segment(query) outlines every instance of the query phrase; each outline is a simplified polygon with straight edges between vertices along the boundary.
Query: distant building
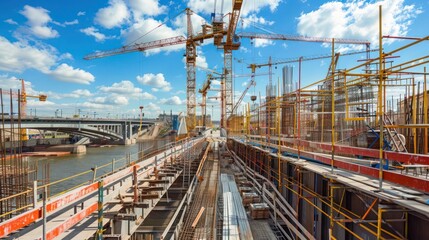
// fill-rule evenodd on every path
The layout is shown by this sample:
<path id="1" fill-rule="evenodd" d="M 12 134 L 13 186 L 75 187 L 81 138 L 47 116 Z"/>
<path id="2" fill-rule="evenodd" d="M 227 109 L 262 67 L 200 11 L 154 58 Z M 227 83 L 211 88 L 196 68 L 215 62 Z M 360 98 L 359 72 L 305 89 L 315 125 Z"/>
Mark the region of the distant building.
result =
<path id="1" fill-rule="evenodd" d="M 412 112 L 413 114 L 413 108 L 414 106 L 417 108 L 416 111 L 416 117 L 417 123 L 422 123 L 422 117 L 424 113 L 423 104 L 424 106 L 424 94 L 420 92 L 419 96 L 416 96 L 416 101 L 415 106 L 413 101 L 413 96 L 409 96 L 409 97 L 403 99 L 399 99 L 399 101 L 397 105 L 397 112 L 399 113 L 399 117 L 393 117 L 393 120 L 395 120 L 397 124 L 408 124 L 413 123 Z M 425 106 L 428 110 L 429 113 L 429 106 Z M 429 99 L 429 89 L 427 93 Z"/>

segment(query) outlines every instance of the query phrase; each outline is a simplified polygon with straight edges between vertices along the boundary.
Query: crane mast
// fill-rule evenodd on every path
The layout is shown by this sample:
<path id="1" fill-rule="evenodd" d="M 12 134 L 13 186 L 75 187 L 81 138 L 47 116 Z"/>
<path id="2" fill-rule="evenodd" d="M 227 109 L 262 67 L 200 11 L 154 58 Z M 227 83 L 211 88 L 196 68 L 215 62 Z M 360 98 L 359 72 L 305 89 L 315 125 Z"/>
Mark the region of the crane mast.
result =
<path id="1" fill-rule="evenodd" d="M 196 99 L 195 95 L 196 81 L 196 71 L 195 67 L 197 54 L 196 53 L 196 44 L 194 40 L 193 42 L 192 24 L 191 20 L 192 12 L 189 8 L 186 9 L 187 19 L 187 36 L 188 40 L 186 43 L 186 60 L 187 82 L 187 101 L 188 129 L 192 129 L 196 127 L 195 121 L 196 123 Z"/>
<path id="2" fill-rule="evenodd" d="M 211 74 L 207 74 L 207 79 L 203 86 L 199 91 L 202 95 L 202 101 L 201 105 L 202 109 L 202 114 L 203 122 L 202 120 L 203 127 L 206 127 L 206 101 L 207 93 L 210 88 L 212 77 L 212 75 Z"/>
<path id="3" fill-rule="evenodd" d="M 226 41 L 224 47 L 224 70 L 225 80 L 222 86 L 221 97 L 222 101 L 221 122 L 221 127 L 227 127 L 227 118 L 232 115 L 233 111 L 233 94 L 232 73 L 233 69 L 232 64 L 232 51 L 238 49 L 241 43 L 237 42 L 234 42 L 234 37 L 237 24 L 240 15 L 242 4 L 242 0 L 236 0 L 232 2 L 232 11 L 230 17 L 229 25 L 227 31 Z"/>

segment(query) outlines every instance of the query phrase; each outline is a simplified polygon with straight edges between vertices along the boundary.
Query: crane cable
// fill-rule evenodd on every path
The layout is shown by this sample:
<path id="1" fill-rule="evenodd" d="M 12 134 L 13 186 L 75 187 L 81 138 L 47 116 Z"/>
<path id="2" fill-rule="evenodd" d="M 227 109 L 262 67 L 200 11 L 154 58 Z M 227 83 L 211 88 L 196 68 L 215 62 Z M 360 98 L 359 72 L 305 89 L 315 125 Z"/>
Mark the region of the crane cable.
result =
<path id="1" fill-rule="evenodd" d="M 150 30 L 144 34 L 133 41 L 131 42 L 127 45 L 125 46 L 129 46 L 136 42 L 147 35 L 151 33 L 162 26 L 166 24 L 170 19 L 167 19 L 166 20 L 154 28 Z M 171 18 L 172 19 L 174 19 L 186 11 L 186 9 L 181 11 L 177 14 L 173 16 L 175 17 Z"/>

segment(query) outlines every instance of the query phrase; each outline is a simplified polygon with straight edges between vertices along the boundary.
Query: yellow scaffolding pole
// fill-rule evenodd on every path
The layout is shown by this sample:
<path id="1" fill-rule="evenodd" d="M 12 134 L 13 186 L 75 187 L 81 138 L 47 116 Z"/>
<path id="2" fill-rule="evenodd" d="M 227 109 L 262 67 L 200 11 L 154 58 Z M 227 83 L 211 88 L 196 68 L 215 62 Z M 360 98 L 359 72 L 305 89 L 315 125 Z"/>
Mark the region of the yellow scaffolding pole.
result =
<path id="1" fill-rule="evenodd" d="M 335 145 L 335 87 L 334 66 L 335 63 L 334 58 L 334 49 L 335 41 L 336 40 L 332 39 L 332 55 L 331 68 L 332 72 L 331 91 L 331 172 L 333 175 L 334 171 L 334 165 Z M 333 234 L 334 227 L 333 214 L 334 190 L 333 185 L 334 181 L 331 177 L 329 186 L 330 188 L 330 222 L 329 235 L 329 239 L 333 239 L 334 232 Z"/>
<path id="2" fill-rule="evenodd" d="M 423 96 L 424 120 L 424 124 L 428 125 L 428 105 L 427 86 L 426 71 L 426 67 L 424 67 L 424 91 Z M 428 130 L 426 127 L 424 130 L 424 137 L 423 141 L 424 145 L 423 154 L 428 154 Z"/>
<path id="3" fill-rule="evenodd" d="M 378 110 L 377 114 L 378 118 L 375 120 L 379 119 L 380 132 L 379 135 L 379 188 L 380 192 L 382 190 L 383 172 L 383 150 L 384 132 L 383 125 L 384 127 L 383 120 L 383 83 L 384 77 L 383 66 L 384 68 L 383 60 L 383 56 L 382 33 L 382 7 L 380 4 L 379 9 L 379 73 L 378 106 Z"/>
<path id="4" fill-rule="evenodd" d="M 415 84 L 415 80 L 416 79 L 412 78 L 412 117 L 413 124 L 416 124 L 417 118 L 417 104 L 416 100 L 417 100 L 415 92 L 415 88 L 416 88 Z M 413 134 L 413 149 L 414 153 L 417 153 L 417 140 L 416 136 L 417 130 L 414 126 L 412 130 Z"/>

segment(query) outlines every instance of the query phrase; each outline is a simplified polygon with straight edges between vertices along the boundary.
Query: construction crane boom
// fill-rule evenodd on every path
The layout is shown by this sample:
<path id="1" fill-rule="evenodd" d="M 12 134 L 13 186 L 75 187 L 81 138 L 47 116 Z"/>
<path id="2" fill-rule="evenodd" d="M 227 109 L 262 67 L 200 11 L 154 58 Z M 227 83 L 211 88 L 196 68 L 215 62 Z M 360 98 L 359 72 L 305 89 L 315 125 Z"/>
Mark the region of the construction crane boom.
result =
<path id="1" fill-rule="evenodd" d="M 255 86 L 256 84 L 255 79 L 254 81 L 254 77 L 252 77 L 251 80 L 244 91 L 243 92 L 242 94 L 235 105 L 234 104 L 233 112 L 235 112 L 236 111 L 238 107 L 241 103 L 244 97 L 247 93 L 251 86 Z"/>
<path id="2" fill-rule="evenodd" d="M 301 36 L 297 35 L 273 34 L 256 33 L 252 32 L 243 32 L 236 34 L 236 36 L 241 38 L 260 39 L 281 40 L 296 41 L 315 42 L 326 43 L 332 43 L 332 38 L 316 37 Z M 368 45 L 371 43 L 370 42 L 366 40 L 346 39 L 339 38 L 335 38 L 335 43 L 338 44 L 357 44 Z"/>
<path id="3" fill-rule="evenodd" d="M 181 44 L 185 44 L 187 41 L 186 37 L 181 36 L 177 36 L 175 37 L 174 37 L 142 43 L 130 45 L 128 45 L 118 48 L 110 50 L 105 51 L 101 51 L 86 55 L 84 58 L 85 60 L 89 60 L 93 59 L 106 57 L 125 53 L 138 52 L 138 51 L 142 52 L 147 50 L 152 49 L 169 46 Z"/>
<path id="4" fill-rule="evenodd" d="M 255 68 L 260 68 L 266 66 L 284 64 L 298 62 L 299 62 L 301 58 L 301 61 L 307 61 L 323 59 L 327 58 L 331 58 L 333 57 L 329 54 L 327 55 L 323 55 L 304 57 L 299 57 L 293 58 L 277 61 L 265 63 L 257 64 L 251 64 L 247 67 L 252 69 Z M 352 52 L 341 54 L 341 56 L 347 56 L 365 53 L 367 53 L 368 51 L 354 51 Z M 369 50 L 370 53 L 371 52 L 375 52 L 379 50 L 377 49 Z"/>
<path id="5" fill-rule="evenodd" d="M 233 3 L 231 16 L 227 32 L 225 47 L 229 49 L 237 50 L 240 45 L 239 43 L 234 43 L 233 38 L 235 36 L 235 32 L 238 20 L 240 15 L 242 3 L 242 0 L 234 0 Z"/>
<path id="6" fill-rule="evenodd" d="M 203 127 L 206 127 L 206 99 L 207 93 L 210 88 L 212 77 L 212 75 L 211 74 L 207 74 L 207 79 L 202 88 L 200 90 L 199 88 L 199 93 L 203 94 L 202 95 L 202 102 L 201 104 L 202 110 L 203 122 L 202 120 Z"/>

